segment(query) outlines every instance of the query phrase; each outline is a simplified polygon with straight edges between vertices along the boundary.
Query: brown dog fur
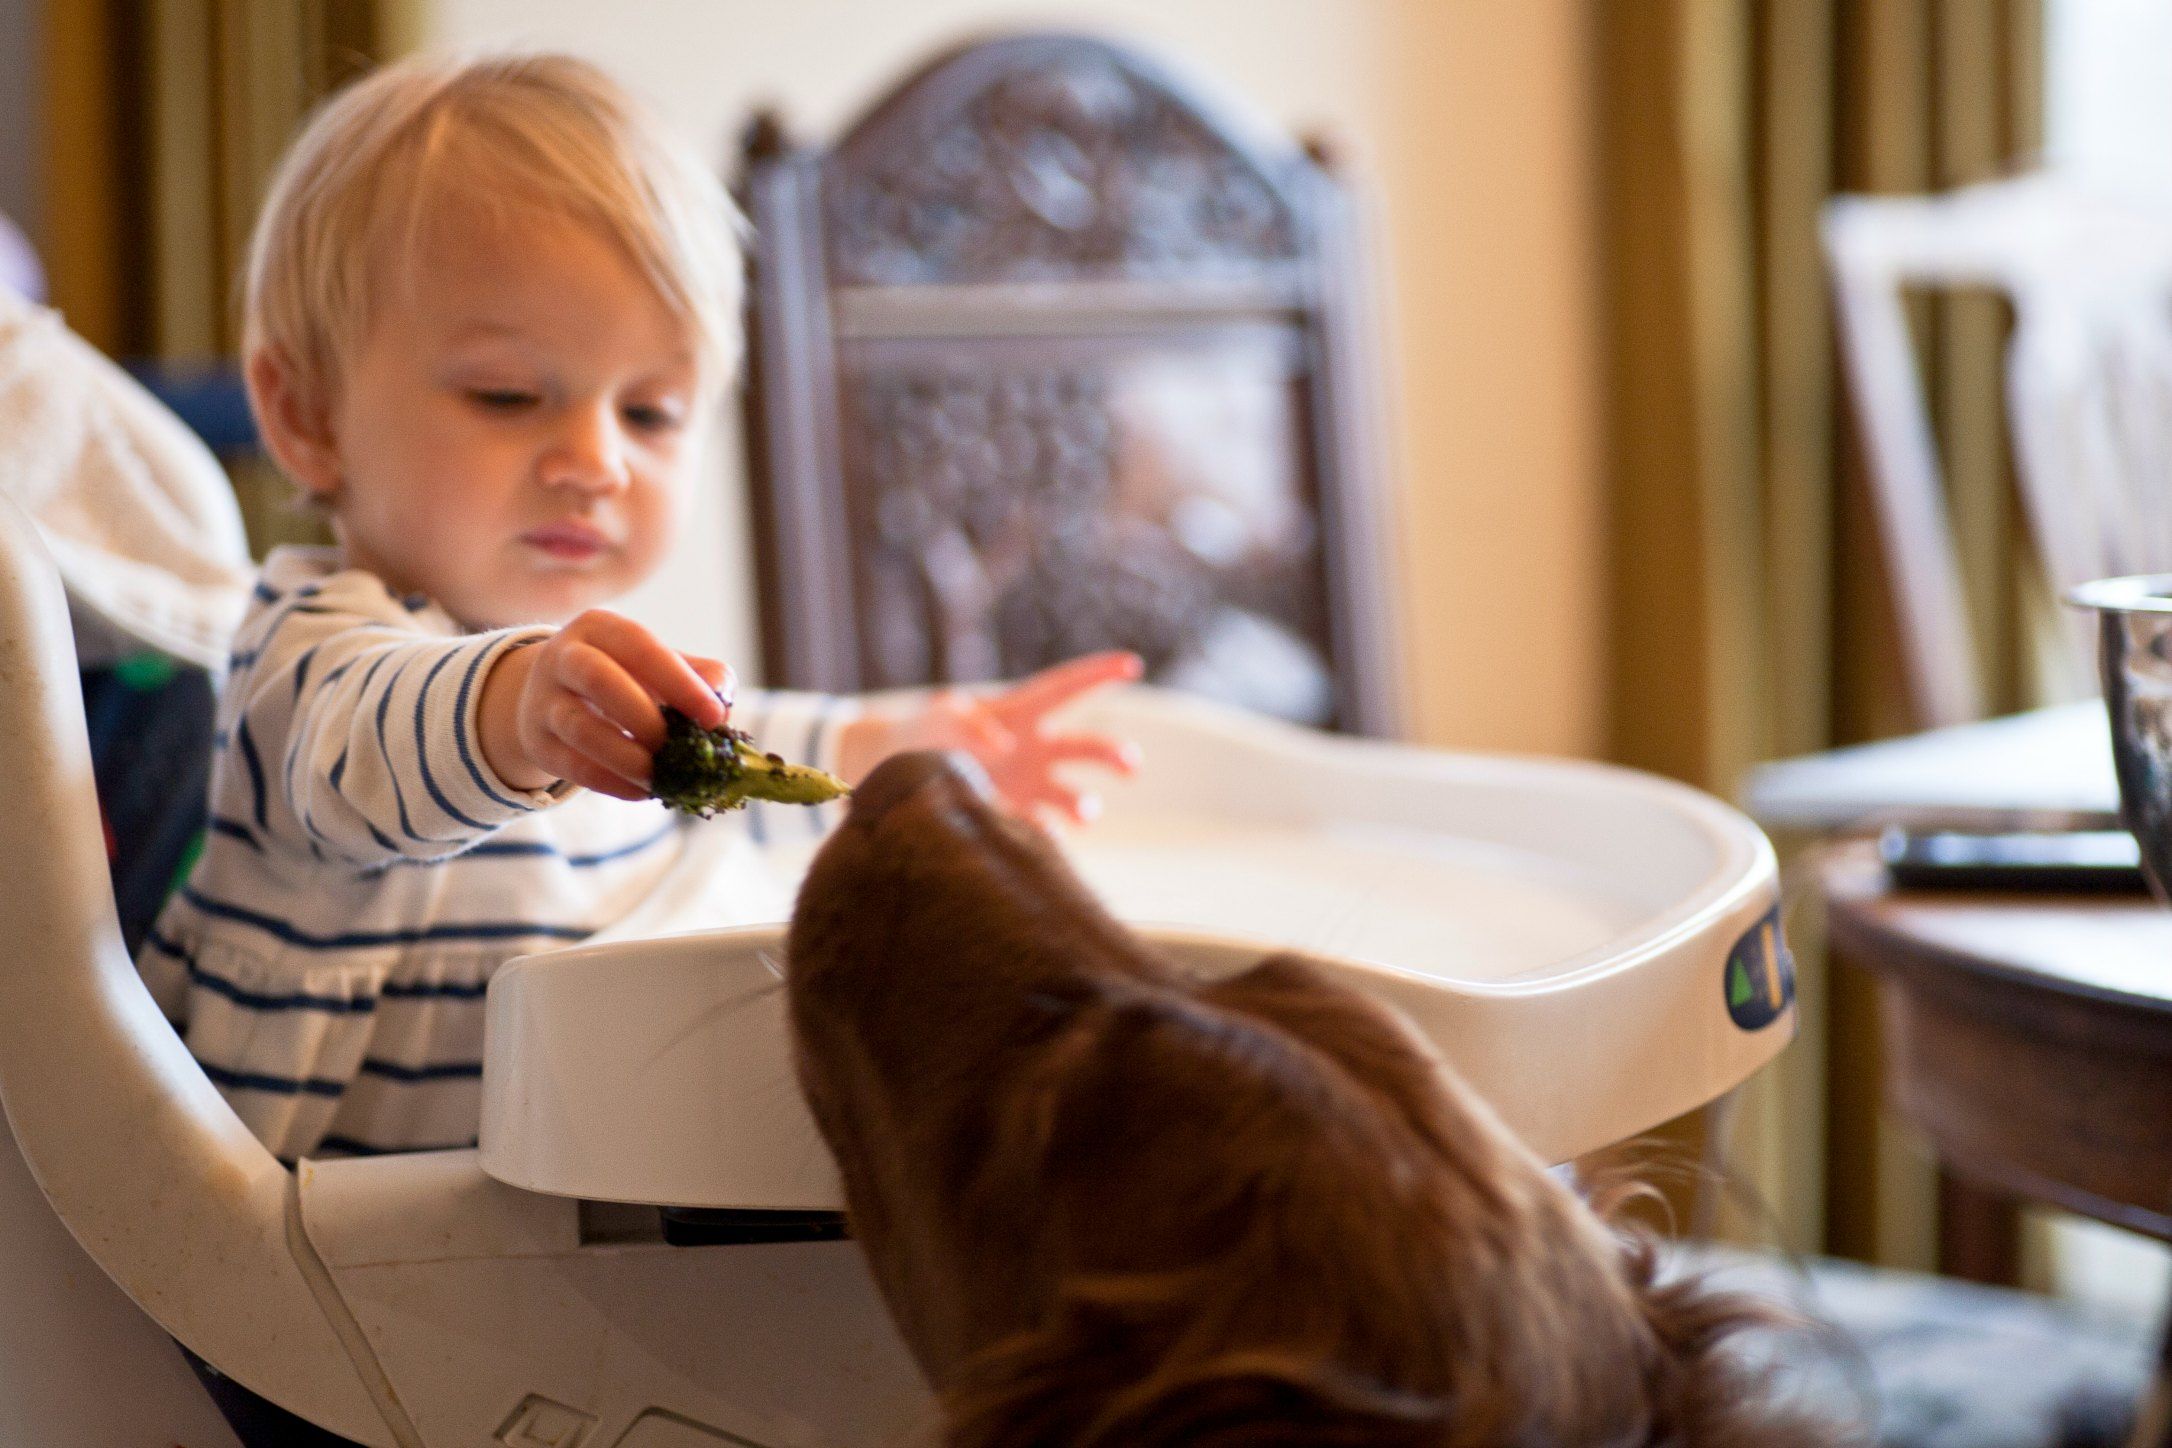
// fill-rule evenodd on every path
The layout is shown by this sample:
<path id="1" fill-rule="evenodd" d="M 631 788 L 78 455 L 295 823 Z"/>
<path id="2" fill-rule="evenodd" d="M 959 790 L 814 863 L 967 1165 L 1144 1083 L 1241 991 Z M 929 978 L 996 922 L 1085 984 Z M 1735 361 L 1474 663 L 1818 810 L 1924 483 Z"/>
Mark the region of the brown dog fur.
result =
<path id="1" fill-rule="evenodd" d="M 1287 955 L 1215 984 L 1193 984 L 1101 910 L 1038 831 L 1000 816 L 964 771 L 934 755 L 891 760 L 868 781 L 806 880 L 791 928 L 789 986 L 803 1085 L 841 1168 L 853 1227 L 902 1333 L 943 1400 L 947 1442 L 959 1448 L 1114 1444 L 1731 1445 L 1833 1441 L 1769 1407 L 1722 1344 L 1758 1310 L 1684 1283 L 1657 1283 L 1649 1245 L 1611 1229 L 1549 1174 L 1396 1015 Z"/>

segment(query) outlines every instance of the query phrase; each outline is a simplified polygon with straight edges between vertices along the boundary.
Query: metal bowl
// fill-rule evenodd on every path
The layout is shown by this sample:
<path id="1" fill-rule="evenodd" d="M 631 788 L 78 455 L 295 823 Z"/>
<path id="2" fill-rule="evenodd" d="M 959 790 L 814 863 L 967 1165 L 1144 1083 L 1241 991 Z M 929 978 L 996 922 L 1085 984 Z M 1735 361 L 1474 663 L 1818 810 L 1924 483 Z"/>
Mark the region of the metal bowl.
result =
<path id="1" fill-rule="evenodd" d="M 2080 585 L 2067 593 L 2067 602 L 2099 613 L 2099 661 L 2125 824 L 2138 840 L 2143 866 L 2161 901 L 2172 901 L 2172 754 L 2172 573 L 2103 579 Z"/>

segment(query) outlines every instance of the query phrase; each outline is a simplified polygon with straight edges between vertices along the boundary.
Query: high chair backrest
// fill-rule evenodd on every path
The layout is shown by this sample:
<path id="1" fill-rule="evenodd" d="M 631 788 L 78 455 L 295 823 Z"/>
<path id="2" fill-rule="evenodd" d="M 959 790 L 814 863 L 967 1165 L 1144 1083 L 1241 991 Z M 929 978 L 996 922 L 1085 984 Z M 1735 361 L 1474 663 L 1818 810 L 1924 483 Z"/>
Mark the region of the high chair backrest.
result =
<path id="1" fill-rule="evenodd" d="M 2033 544 L 2054 590 L 2102 576 L 2172 569 L 2172 269 L 2172 210 L 2113 200 L 2047 173 L 1930 196 L 1844 196 L 1831 202 L 1823 220 L 1846 375 L 1865 452 L 1917 722 L 1932 727 L 1974 721 L 1985 711 L 1936 442 L 1907 322 L 1904 295 L 1909 288 L 1989 288 L 2011 299 L 2015 322 L 2006 358 L 2006 406 L 2023 506 Z M 2068 622 L 2078 678 L 2091 677 L 2089 622 L 2076 613 Z"/>
<path id="2" fill-rule="evenodd" d="M 100 1268 L 169 1333 L 246 1385 L 313 1420 L 368 1441 L 381 1441 L 381 1422 L 318 1295 L 323 1272 L 290 1222 L 296 1182 L 234 1116 L 153 1003 L 123 945 L 107 871 L 66 600 L 54 566 L 27 517 L 0 497 L 0 757 L 7 759 L 8 826 L 0 831 L 0 917 L 7 929 L 0 969 L 0 1101 L 22 1157 L 52 1208 Z"/>

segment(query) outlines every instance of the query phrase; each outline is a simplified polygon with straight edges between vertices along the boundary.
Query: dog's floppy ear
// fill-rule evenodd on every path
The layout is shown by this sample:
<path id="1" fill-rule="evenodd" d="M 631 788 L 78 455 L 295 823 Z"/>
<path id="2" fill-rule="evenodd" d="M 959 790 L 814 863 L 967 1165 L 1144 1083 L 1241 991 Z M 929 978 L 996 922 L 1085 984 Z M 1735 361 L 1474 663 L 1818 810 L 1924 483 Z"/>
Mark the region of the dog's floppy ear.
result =
<path id="1" fill-rule="evenodd" d="M 1331 979 L 1321 967 L 1297 954 L 1269 955 L 1252 969 L 1201 988 L 1198 999 L 1266 1023 L 1329 1058 L 1446 1160 L 1458 1164 L 1458 1179 L 1480 1194 L 1493 1198 L 1508 1179 L 1509 1168 L 1497 1159 L 1523 1151 L 1486 1105 L 1466 1088 L 1407 1020 L 1389 1007 Z"/>

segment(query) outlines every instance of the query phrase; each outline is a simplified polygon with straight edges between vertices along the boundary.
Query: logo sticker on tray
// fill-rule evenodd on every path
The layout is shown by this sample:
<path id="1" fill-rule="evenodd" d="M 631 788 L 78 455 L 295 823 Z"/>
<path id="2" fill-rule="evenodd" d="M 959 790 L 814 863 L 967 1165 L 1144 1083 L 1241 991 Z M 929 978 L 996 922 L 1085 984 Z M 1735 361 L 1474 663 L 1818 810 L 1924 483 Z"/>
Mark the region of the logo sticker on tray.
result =
<path id="1" fill-rule="evenodd" d="M 1777 907 L 1742 938 L 1729 955 L 1723 977 L 1723 989 L 1730 1017 L 1738 1027 L 1748 1031 L 1760 1030 L 1782 1016 L 1795 999 L 1793 960 L 1784 943 Z"/>

